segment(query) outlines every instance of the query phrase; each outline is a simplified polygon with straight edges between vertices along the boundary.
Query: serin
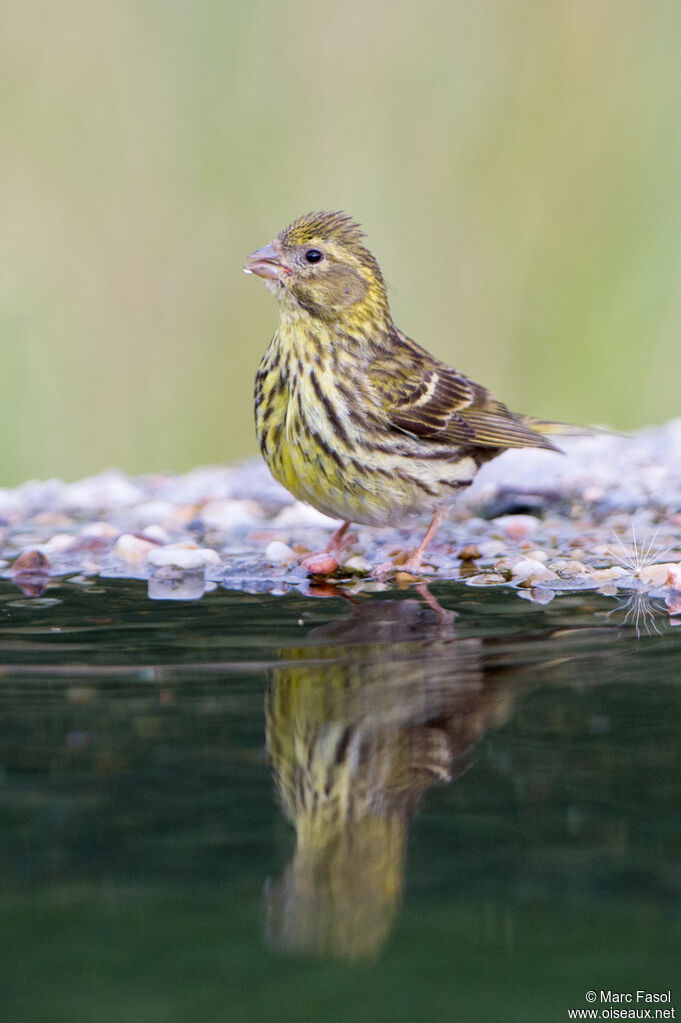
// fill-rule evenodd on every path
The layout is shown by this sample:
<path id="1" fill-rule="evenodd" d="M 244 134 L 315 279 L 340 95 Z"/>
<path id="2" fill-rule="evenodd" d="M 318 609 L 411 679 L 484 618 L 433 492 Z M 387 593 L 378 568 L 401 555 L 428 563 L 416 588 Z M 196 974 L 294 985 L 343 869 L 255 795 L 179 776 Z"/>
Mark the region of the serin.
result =
<path id="1" fill-rule="evenodd" d="M 244 271 L 262 277 L 279 302 L 279 324 L 258 368 L 255 384 L 256 430 L 261 450 L 272 475 L 297 498 L 342 522 L 324 551 L 306 558 L 303 563 L 311 573 L 334 571 L 345 531 L 352 522 L 375 526 L 400 525 L 427 512 L 432 518 L 423 539 L 401 569 L 418 575 L 428 545 L 455 497 L 470 484 L 480 466 L 509 448 L 532 447 L 559 450 L 544 434 L 570 432 L 572 428 L 514 413 L 485 388 L 427 352 L 394 326 L 379 265 L 365 246 L 359 225 L 342 212 L 314 212 L 297 219 L 272 242 L 249 255 Z"/>

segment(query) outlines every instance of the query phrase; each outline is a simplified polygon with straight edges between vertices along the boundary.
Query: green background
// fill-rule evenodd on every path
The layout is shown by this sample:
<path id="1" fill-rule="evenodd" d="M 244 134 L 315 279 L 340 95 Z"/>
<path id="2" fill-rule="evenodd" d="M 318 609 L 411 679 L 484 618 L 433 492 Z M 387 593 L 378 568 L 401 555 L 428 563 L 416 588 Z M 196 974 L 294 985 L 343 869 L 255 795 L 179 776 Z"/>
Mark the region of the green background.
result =
<path id="1" fill-rule="evenodd" d="M 276 306 L 259 281 L 242 275 L 243 257 L 310 208 L 343 208 L 362 222 L 390 285 L 395 321 L 419 342 L 493 388 L 513 407 L 538 415 L 631 428 L 678 414 L 681 244 L 681 3 L 568 0 L 540 4 L 529 0 L 328 2 L 104 0 L 5 0 L 0 11 L 0 345 L 0 486 L 35 477 L 76 477 L 115 464 L 131 472 L 175 469 L 246 456 L 254 451 L 251 380 L 276 321 Z"/>

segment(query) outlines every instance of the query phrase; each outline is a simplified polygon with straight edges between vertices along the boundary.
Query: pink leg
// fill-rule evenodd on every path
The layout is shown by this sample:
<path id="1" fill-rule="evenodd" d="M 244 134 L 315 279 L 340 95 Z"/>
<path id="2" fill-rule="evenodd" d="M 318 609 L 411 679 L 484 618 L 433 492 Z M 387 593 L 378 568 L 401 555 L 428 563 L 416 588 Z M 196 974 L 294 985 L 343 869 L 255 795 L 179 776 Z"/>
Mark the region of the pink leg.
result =
<path id="1" fill-rule="evenodd" d="M 446 516 L 446 511 L 440 510 L 435 513 L 421 542 L 417 548 L 404 564 L 397 566 L 390 562 L 377 565 L 372 574 L 377 579 L 382 580 L 398 572 L 404 572 L 412 574 L 420 573 L 423 558 L 427 548 L 440 525 Z"/>
<path id="2" fill-rule="evenodd" d="M 436 532 L 446 516 L 446 511 L 440 510 L 435 513 L 421 542 L 417 548 L 401 568 L 403 572 L 416 573 L 420 570 L 423 558 L 427 548 L 432 540 Z"/>
<path id="3" fill-rule="evenodd" d="M 351 523 L 348 521 L 344 521 L 332 535 L 325 549 L 325 553 L 338 554 L 342 547 L 342 540 Z"/>
<path id="4" fill-rule="evenodd" d="M 311 575 L 328 575 L 333 573 L 339 566 L 338 556 L 342 548 L 343 537 L 350 525 L 350 521 L 345 521 L 331 536 L 327 545 L 323 551 L 313 553 L 306 556 L 302 559 L 301 564 Z"/>

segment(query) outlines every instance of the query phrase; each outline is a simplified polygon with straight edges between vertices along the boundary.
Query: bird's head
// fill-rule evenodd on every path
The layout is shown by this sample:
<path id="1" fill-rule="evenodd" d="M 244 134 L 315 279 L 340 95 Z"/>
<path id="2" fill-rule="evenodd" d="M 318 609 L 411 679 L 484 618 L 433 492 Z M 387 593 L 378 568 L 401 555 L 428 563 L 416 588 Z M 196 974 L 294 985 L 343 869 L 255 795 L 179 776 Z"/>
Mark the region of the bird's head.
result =
<path id="1" fill-rule="evenodd" d="M 293 301 L 309 314 L 322 320 L 331 321 L 354 318 L 363 310 L 388 316 L 385 285 L 377 262 L 363 244 L 363 234 L 358 224 L 341 212 L 315 212 L 301 217 L 282 231 L 274 241 L 252 253 L 244 268 L 245 272 L 263 277 L 274 294 L 283 302 Z"/>

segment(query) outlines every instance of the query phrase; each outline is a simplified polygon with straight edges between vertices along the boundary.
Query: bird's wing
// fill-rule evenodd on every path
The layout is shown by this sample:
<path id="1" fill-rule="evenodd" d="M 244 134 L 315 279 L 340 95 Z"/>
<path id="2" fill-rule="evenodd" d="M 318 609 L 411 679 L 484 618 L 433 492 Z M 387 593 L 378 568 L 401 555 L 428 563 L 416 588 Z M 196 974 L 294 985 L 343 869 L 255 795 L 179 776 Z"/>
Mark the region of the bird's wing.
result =
<path id="1" fill-rule="evenodd" d="M 395 429 L 421 439 L 430 439 L 442 442 L 496 448 L 537 447 L 558 450 L 549 439 L 532 429 L 523 416 L 514 414 L 488 390 L 446 364 L 438 360 L 397 331 L 387 347 L 374 358 L 369 369 L 369 381 L 378 399 L 382 413 Z"/>

